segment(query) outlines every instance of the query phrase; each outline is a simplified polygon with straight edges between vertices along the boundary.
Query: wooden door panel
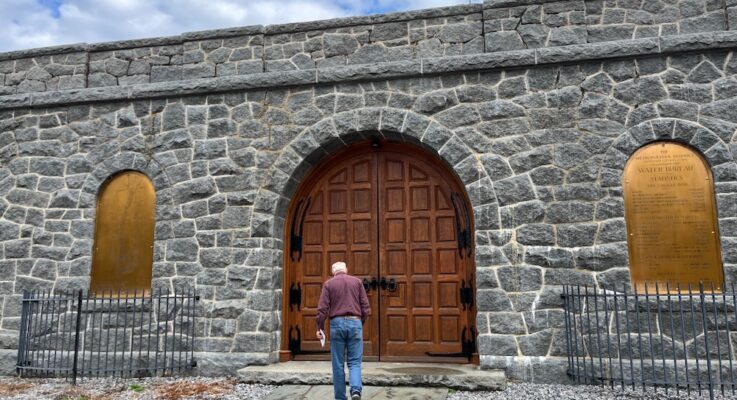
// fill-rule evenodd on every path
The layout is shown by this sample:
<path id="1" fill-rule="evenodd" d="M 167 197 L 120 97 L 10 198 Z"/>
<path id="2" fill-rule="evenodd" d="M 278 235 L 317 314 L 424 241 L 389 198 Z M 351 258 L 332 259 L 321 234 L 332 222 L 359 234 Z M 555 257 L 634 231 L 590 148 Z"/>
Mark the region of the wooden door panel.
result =
<path id="1" fill-rule="evenodd" d="M 435 334 L 435 330 L 433 326 L 433 319 L 432 315 L 413 315 L 413 326 L 414 336 L 415 342 L 421 343 L 422 342 L 426 343 L 431 344 L 434 338 Z"/>
<path id="2" fill-rule="evenodd" d="M 455 329 L 460 323 L 459 316 L 455 315 L 442 315 L 439 317 L 440 325 L 440 340 L 445 343 L 458 343 L 461 339 L 459 336 L 460 332 Z"/>
<path id="3" fill-rule="evenodd" d="M 384 167 L 386 182 L 403 182 L 404 170 L 404 163 L 400 160 L 386 160 L 383 166 Z"/>
<path id="4" fill-rule="evenodd" d="M 322 278 L 322 252 L 311 251 L 307 252 L 303 255 L 302 268 L 302 277 L 313 277 Z"/>
<path id="5" fill-rule="evenodd" d="M 316 309 L 318 305 L 321 288 L 321 283 L 304 283 L 302 286 L 303 297 L 302 298 L 302 306 L 308 309 Z"/>
<path id="6" fill-rule="evenodd" d="M 412 254 L 412 272 L 415 276 L 426 275 L 431 274 L 432 268 L 432 249 L 413 249 Z"/>
<path id="7" fill-rule="evenodd" d="M 342 184 L 346 183 L 347 176 L 348 172 L 347 168 L 342 168 L 333 174 L 328 181 L 329 184 Z"/>
<path id="8" fill-rule="evenodd" d="M 385 224 L 386 228 L 384 237 L 387 244 L 398 243 L 405 243 L 405 219 L 386 219 Z"/>
<path id="9" fill-rule="evenodd" d="M 406 261 L 405 263 L 406 256 L 404 250 L 393 250 L 387 252 L 386 260 L 387 264 L 386 269 L 389 275 L 405 275 L 407 271 L 406 270 Z"/>
<path id="10" fill-rule="evenodd" d="M 450 211 L 452 214 L 452 209 L 451 202 L 448 195 L 447 190 L 441 187 L 435 187 L 435 209 L 439 211 L 441 210 L 446 211 Z"/>
<path id="11" fill-rule="evenodd" d="M 430 199 L 429 192 L 430 188 L 428 186 L 410 187 L 411 207 L 411 211 L 428 211 L 430 204 Z"/>
<path id="12" fill-rule="evenodd" d="M 422 243 L 426 243 L 429 244 L 430 238 L 430 217 L 416 217 L 411 219 L 411 238 L 414 245 L 418 245 Z"/>
<path id="13" fill-rule="evenodd" d="M 459 308 L 459 286 L 458 282 L 436 282 L 437 291 L 438 307 L 443 308 Z"/>
<path id="14" fill-rule="evenodd" d="M 436 241 L 439 242 L 456 242 L 456 237 L 454 216 L 444 217 L 438 216 L 435 221 L 436 223 L 436 230 L 437 234 Z"/>
<path id="15" fill-rule="evenodd" d="M 370 208 L 373 203 L 372 198 L 376 197 L 372 191 L 363 189 L 357 189 L 352 191 L 352 208 L 353 212 L 359 213 L 363 213 L 372 214 L 372 210 Z"/>
<path id="16" fill-rule="evenodd" d="M 347 221 L 329 221 L 329 236 L 328 243 L 331 245 L 346 245 L 347 233 L 346 231 L 347 227 Z"/>
<path id="17" fill-rule="evenodd" d="M 371 251 L 354 251 L 352 254 L 352 262 L 350 265 L 352 266 L 352 270 L 351 274 L 358 276 L 375 276 L 375 263 L 371 258 Z"/>
<path id="18" fill-rule="evenodd" d="M 413 304 L 412 302 L 413 309 L 418 310 L 421 308 L 433 308 L 433 286 L 432 282 L 419 282 L 415 281 L 413 288 Z"/>
<path id="19" fill-rule="evenodd" d="M 404 212 L 404 192 L 402 188 L 395 188 L 393 189 L 387 189 L 386 194 L 386 211 L 393 212 Z"/>
<path id="20" fill-rule="evenodd" d="M 457 250 L 453 249 L 439 249 L 436 251 L 437 257 L 437 266 L 438 264 L 437 272 L 440 274 L 455 274 L 457 270 L 456 271 Z"/>

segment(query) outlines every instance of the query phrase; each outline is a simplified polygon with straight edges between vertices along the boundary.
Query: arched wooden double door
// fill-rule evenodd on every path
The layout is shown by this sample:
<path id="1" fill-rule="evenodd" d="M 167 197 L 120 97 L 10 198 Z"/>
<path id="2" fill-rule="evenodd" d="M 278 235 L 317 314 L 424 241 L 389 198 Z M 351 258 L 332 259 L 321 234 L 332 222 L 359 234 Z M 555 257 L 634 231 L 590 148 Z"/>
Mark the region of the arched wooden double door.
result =
<path id="1" fill-rule="evenodd" d="M 372 311 L 371 316 L 364 326 L 364 355 L 367 360 L 404 361 L 468 361 L 475 350 L 473 267 L 471 217 L 462 186 L 439 160 L 412 146 L 387 143 L 369 143 L 355 146 L 327 160 L 312 172 L 302 185 L 291 205 L 287 228 L 284 310 L 285 314 L 283 353 L 303 359 L 328 358 L 329 345 L 322 349 L 315 336 L 316 324 L 315 315 L 322 284 L 330 277 L 330 265 L 337 261 L 347 261 L 349 273 L 364 281 Z"/>

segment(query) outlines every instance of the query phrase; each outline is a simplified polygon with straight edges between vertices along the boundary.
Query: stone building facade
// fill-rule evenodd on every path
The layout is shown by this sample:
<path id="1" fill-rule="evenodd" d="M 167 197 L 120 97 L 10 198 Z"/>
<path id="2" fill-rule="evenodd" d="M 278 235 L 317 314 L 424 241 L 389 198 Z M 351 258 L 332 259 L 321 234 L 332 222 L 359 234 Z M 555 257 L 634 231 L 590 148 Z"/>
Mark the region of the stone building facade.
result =
<path id="1" fill-rule="evenodd" d="M 737 168 L 736 160 L 737 96 L 737 2 L 730 0 L 488 0 L 478 4 L 365 17 L 187 33 L 179 36 L 106 43 L 70 45 L 0 54 L 0 348 L 3 371 L 13 371 L 22 291 L 33 289 L 77 290 L 89 288 L 97 194 L 104 181 L 121 170 L 141 171 L 153 181 L 157 197 L 153 271 L 153 288 L 196 288 L 202 299 L 195 352 L 201 373 L 234 373 L 240 366 L 277 362 L 282 349 L 286 215 L 294 193 L 310 169 L 341 148 L 372 138 L 408 142 L 437 155 L 461 179 L 473 208 L 477 345 L 481 367 L 506 369 L 509 377 L 534 381 L 566 381 L 566 357 L 560 284 L 569 283 L 611 288 L 630 281 L 621 179 L 624 165 L 637 148 L 657 140 L 674 140 L 691 145 L 707 159 L 714 177 L 725 279 L 729 285 L 737 276 Z"/>

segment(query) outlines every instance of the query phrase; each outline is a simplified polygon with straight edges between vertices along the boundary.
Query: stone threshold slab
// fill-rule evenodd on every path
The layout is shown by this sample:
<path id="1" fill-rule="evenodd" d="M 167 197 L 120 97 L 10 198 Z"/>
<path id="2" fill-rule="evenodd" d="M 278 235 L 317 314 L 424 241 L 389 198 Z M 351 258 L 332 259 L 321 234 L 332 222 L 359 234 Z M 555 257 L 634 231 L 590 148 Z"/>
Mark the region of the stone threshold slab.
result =
<path id="1" fill-rule="evenodd" d="M 435 387 L 450 388 L 462 390 L 504 390 L 506 386 L 506 378 L 503 370 L 482 370 L 478 366 L 454 364 L 364 362 L 362 372 L 363 384 L 369 386 L 390 386 Z M 292 361 L 262 366 L 250 366 L 237 371 L 239 382 L 281 385 L 332 385 L 332 370 L 330 361 Z"/>
<path id="2" fill-rule="evenodd" d="M 423 388 L 401 387 L 386 387 L 364 386 L 361 400 L 446 400 L 448 393 L 448 389 L 444 388 Z M 333 398 L 333 387 L 330 385 L 320 385 L 316 386 L 302 385 L 287 385 L 278 388 L 265 398 L 265 400 L 324 400 Z"/>

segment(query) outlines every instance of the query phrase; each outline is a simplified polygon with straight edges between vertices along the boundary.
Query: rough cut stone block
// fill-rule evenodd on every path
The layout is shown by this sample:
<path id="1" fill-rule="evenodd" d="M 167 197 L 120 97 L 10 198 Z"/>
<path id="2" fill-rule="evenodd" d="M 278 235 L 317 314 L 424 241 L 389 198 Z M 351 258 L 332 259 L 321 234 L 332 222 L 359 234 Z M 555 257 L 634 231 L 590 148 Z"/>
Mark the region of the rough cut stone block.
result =
<path id="1" fill-rule="evenodd" d="M 500 267 L 497 271 L 501 288 L 508 292 L 517 292 L 534 291 L 539 290 L 542 285 L 542 273 L 540 268 L 524 266 L 514 266 L 510 267 Z"/>
<path id="2" fill-rule="evenodd" d="M 173 81 L 182 79 L 182 66 L 152 66 L 151 73 L 151 82 L 160 82 Z"/>
<path id="3" fill-rule="evenodd" d="M 465 43 L 481 35 L 482 31 L 482 22 L 468 22 L 466 23 L 462 23 L 450 24 L 443 26 L 437 36 L 440 41 L 444 43 Z"/>
<path id="4" fill-rule="evenodd" d="M 517 344 L 512 335 L 494 335 L 479 335 L 478 340 L 478 347 L 481 354 L 493 354 L 503 356 L 512 356 L 518 354 Z"/>
<path id="5" fill-rule="evenodd" d="M 555 243 L 555 233 L 552 225 L 542 224 L 528 224 L 530 225 L 525 225 L 517 229 L 517 241 L 522 244 L 529 245 L 551 245 Z"/>
<path id="6" fill-rule="evenodd" d="M 515 50 L 527 48 L 526 47 L 517 31 L 504 31 L 502 32 L 494 32 L 485 34 L 486 48 L 488 52 Z"/>
<path id="7" fill-rule="evenodd" d="M 408 33 L 408 26 L 406 22 L 398 22 L 396 23 L 390 23 L 375 25 L 371 31 L 370 37 L 372 41 L 383 41 L 396 39 L 403 38 L 407 37 Z"/>
<path id="8" fill-rule="evenodd" d="M 489 313 L 489 326 L 491 334 L 515 334 L 522 335 L 526 334 L 526 327 L 521 313 L 503 312 L 505 313 Z"/>
<path id="9" fill-rule="evenodd" d="M 337 55 L 348 55 L 354 53 L 358 48 L 358 43 L 352 35 L 344 34 L 332 34 L 328 33 L 323 36 L 323 50 L 326 57 L 336 56 Z"/>

